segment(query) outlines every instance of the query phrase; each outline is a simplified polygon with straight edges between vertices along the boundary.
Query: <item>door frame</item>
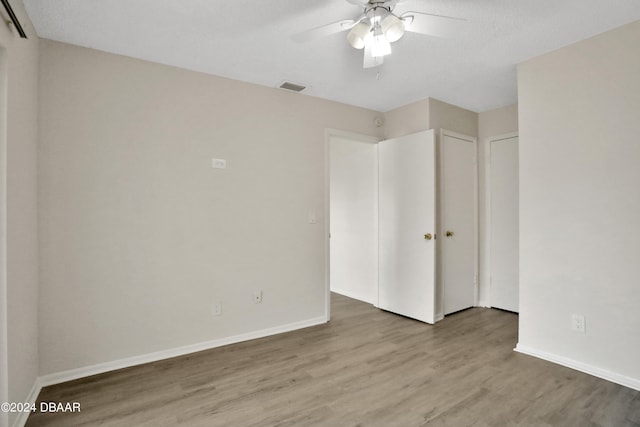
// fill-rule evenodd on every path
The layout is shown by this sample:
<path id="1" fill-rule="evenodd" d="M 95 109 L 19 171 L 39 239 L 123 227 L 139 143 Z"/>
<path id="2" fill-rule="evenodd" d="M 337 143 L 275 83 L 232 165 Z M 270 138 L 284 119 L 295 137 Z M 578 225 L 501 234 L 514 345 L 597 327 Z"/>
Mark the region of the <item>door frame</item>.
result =
<path id="1" fill-rule="evenodd" d="M 330 267 L 330 174 L 330 142 L 332 138 L 339 138 L 350 139 L 356 141 L 376 144 L 380 142 L 383 138 L 330 128 L 325 128 L 325 145 L 324 149 L 325 169 L 325 183 L 324 181 L 325 192 L 324 196 L 325 202 L 325 208 L 323 226 L 324 226 L 325 262 L 325 313 L 324 317 L 327 322 L 330 320 L 331 308 Z"/>
<path id="2" fill-rule="evenodd" d="M 8 374 L 8 327 L 7 256 L 7 214 L 8 210 L 7 177 L 8 162 L 7 157 L 7 150 L 8 94 L 8 62 L 6 49 L 0 44 L 0 370 Z M 8 375 L 3 374 L 0 380 L 0 402 L 7 402 L 9 398 L 9 384 Z M 9 413 L 0 413 L 0 424 L 8 423 Z"/>
<path id="3" fill-rule="evenodd" d="M 519 137 L 519 131 L 514 131 L 485 138 L 486 151 L 485 168 L 485 216 L 486 220 L 484 225 L 485 229 L 486 246 L 485 263 L 486 272 L 483 277 L 486 281 L 486 294 L 484 304 L 488 307 L 493 307 L 491 299 L 492 263 L 492 236 L 493 228 L 491 212 L 492 202 L 492 187 L 491 183 L 492 165 L 492 143 L 495 142 Z"/>
<path id="4" fill-rule="evenodd" d="M 475 147 L 475 151 L 473 159 L 474 193 L 473 231 L 474 241 L 473 245 L 474 253 L 474 306 L 478 306 L 479 294 L 479 282 L 478 278 L 479 260 L 479 252 L 478 248 L 479 240 L 479 206 L 478 175 L 478 157 L 479 153 L 478 144 L 478 139 L 479 138 L 441 128 L 438 133 L 438 138 L 436 146 L 438 151 L 437 174 L 438 182 L 437 187 L 438 191 L 437 204 L 439 205 L 437 219 L 438 217 L 437 228 L 440 239 L 436 239 L 437 244 L 438 274 L 437 289 L 439 296 L 436 317 L 436 321 L 444 318 L 444 305 L 446 291 L 445 287 L 444 258 L 443 253 L 444 221 L 446 210 L 443 202 L 444 186 L 444 148 L 444 137 L 447 136 L 473 143 Z"/>

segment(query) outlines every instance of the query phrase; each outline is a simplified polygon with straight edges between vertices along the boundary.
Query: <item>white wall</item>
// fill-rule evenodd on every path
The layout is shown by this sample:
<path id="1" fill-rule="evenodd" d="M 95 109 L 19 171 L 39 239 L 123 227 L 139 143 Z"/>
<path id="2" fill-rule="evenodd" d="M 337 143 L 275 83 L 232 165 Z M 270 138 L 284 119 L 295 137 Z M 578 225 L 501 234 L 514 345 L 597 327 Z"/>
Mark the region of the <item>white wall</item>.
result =
<path id="1" fill-rule="evenodd" d="M 40 91 L 40 188 L 41 272 L 40 335 L 41 374 L 48 374 L 280 326 L 321 319 L 326 314 L 325 239 L 325 127 L 376 136 L 375 112 L 300 95 L 44 40 L 41 44 Z M 227 159 L 227 170 L 210 169 L 211 158 Z M 222 304 L 222 316 L 213 318 L 210 306 L 218 299 Z M 263 304 L 252 303 L 252 290 L 263 289 Z M 309 213 L 317 214 L 318 224 L 309 224 Z"/>
<path id="2" fill-rule="evenodd" d="M 640 192 L 637 187 L 640 180 L 640 119 L 640 21 L 525 62 L 518 67 L 520 154 L 520 311 L 519 349 L 584 369 L 640 389 L 640 289 L 638 285 L 640 274 Z M 570 331 L 571 316 L 574 312 L 586 317 L 586 334 Z"/>
<path id="3" fill-rule="evenodd" d="M 1 245 L 0 280 L 0 312 L 2 336 L 6 343 L 0 351 L 4 351 L 0 376 L 2 401 L 25 401 L 38 374 L 37 308 L 38 288 L 38 249 L 36 212 L 37 200 L 36 180 L 37 118 L 37 91 L 38 39 L 20 1 L 14 0 L 11 4 L 29 39 L 21 39 L 2 23 L 0 27 L 0 47 L 5 75 L 6 101 L 5 108 L 0 109 L 5 117 L 1 119 L 0 154 L 1 162 L 0 195 Z M 0 414 L 0 424 L 13 423 L 18 414 Z"/>
<path id="4" fill-rule="evenodd" d="M 487 165 L 489 154 L 488 138 L 518 131 L 518 106 L 515 104 L 504 107 L 479 113 L 478 118 L 478 137 L 479 144 L 478 148 L 479 194 L 479 269 L 479 306 L 489 306 L 490 276 L 489 254 L 490 250 L 489 242 L 490 224 L 488 196 L 488 187 L 490 178 L 487 173 L 488 169 Z"/>

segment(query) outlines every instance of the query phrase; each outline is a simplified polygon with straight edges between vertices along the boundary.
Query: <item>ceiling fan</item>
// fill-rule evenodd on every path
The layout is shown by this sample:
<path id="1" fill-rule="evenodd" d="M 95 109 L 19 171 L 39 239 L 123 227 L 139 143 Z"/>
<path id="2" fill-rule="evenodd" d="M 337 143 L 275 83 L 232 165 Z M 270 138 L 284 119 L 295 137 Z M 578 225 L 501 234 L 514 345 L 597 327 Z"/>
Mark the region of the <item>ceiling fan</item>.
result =
<path id="1" fill-rule="evenodd" d="M 412 11 L 407 11 L 401 14 L 395 13 L 395 6 L 403 0 L 345 0 L 350 3 L 364 8 L 363 13 L 356 18 L 343 20 L 320 26 L 297 34 L 292 37 L 294 41 L 304 42 L 348 30 L 347 39 L 351 46 L 357 49 L 364 49 L 364 57 L 363 68 L 369 68 L 382 65 L 385 56 L 391 53 L 391 43 L 401 39 L 405 31 L 440 37 L 451 37 L 460 31 L 461 25 L 467 22 L 463 19 Z"/>

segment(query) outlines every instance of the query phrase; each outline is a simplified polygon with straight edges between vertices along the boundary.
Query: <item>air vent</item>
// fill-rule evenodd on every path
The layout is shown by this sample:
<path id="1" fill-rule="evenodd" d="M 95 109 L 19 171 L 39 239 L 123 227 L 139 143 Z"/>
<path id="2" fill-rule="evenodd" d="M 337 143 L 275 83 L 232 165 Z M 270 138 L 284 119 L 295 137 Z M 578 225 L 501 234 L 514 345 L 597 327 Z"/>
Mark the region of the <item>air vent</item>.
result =
<path id="1" fill-rule="evenodd" d="M 1 0 L 8 15 L 19 34 L 21 38 L 27 39 L 27 36 L 23 29 L 8 0 Z"/>
<path id="2" fill-rule="evenodd" d="M 304 90 L 307 86 L 304 86 L 285 81 L 286 82 L 281 83 L 279 87 L 279 88 L 287 90 L 296 92 L 300 92 Z"/>

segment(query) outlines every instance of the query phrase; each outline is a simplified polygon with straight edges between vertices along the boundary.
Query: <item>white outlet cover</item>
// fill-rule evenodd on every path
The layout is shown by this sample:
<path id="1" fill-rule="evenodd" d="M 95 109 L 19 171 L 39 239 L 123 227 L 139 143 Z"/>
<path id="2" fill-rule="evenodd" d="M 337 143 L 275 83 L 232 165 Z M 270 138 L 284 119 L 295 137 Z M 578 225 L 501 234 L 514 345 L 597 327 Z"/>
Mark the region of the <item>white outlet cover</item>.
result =
<path id="1" fill-rule="evenodd" d="M 215 316 L 220 316 L 221 314 L 221 303 L 219 302 L 214 302 L 212 305 L 212 315 Z"/>
<path id="2" fill-rule="evenodd" d="M 262 292 L 261 290 L 257 290 L 253 292 L 253 297 L 254 303 L 256 303 L 257 304 L 262 302 Z"/>
<path id="3" fill-rule="evenodd" d="M 585 318 L 584 315 L 577 314 L 573 314 L 572 317 L 572 322 L 571 329 L 574 331 L 584 333 L 586 332 Z"/>
<path id="4" fill-rule="evenodd" d="M 215 169 L 226 169 L 227 165 L 227 163 L 225 159 L 218 159 L 214 158 L 211 163 L 211 167 Z"/>

